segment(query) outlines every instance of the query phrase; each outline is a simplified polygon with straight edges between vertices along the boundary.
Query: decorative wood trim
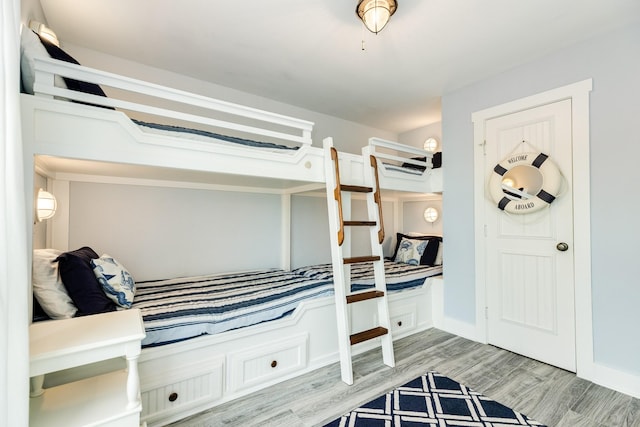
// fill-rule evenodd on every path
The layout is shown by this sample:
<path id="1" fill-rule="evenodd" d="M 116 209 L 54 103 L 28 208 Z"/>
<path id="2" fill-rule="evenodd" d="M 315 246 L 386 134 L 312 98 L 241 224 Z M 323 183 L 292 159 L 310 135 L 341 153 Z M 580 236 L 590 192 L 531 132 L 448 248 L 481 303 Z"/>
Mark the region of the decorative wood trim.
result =
<path id="1" fill-rule="evenodd" d="M 339 228 L 337 234 L 338 238 L 337 242 L 340 247 L 343 243 L 345 238 L 342 199 L 341 191 L 343 187 L 340 183 L 339 160 L 337 151 L 334 146 L 330 148 L 331 159 L 334 165 L 335 180 L 336 184 L 334 191 L 333 190 L 334 197 L 337 202 L 337 210 L 339 219 L 338 228 Z"/>
<path id="2" fill-rule="evenodd" d="M 375 180 L 375 189 L 374 200 L 377 206 L 379 224 L 380 224 L 378 232 L 378 243 L 382 244 L 385 235 L 381 196 L 380 195 L 380 185 L 379 181 L 377 160 L 375 156 L 371 155 L 370 154 L 369 158 Z"/>
<path id="3" fill-rule="evenodd" d="M 366 341 L 385 335 L 389 332 L 385 327 L 377 327 L 355 334 L 350 335 L 350 341 L 352 345 L 354 345 Z"/>
<path id="4" fill-rule="evenodd" d="M 374 190 L 370 187 L 361 186 L 353 185 L 340 185 L 340 190 L 342 191 L 346 191 L 360 193 L 369 193 L 373 191 Z"/>
<path id="5" fill-rule="evenodd" d="M 344 258 L 344 264 L 351 264 L 369 262 L 380 261 L 380 257 L 378 256 L 358 256 L 360 257 L 356 257 Z"/>
<path id="6" fill-rule="evenodd" d="M 377 222 L 373 221 L 343 221 L 345 226 L 375 226 Z"/>
<path id="7" fill-rule="evenodd" d="M 375 290 L 363 292 L 347 295 L 346 300 L 347 304 L 378 298 L 384 296 L 384 292 L 380 291 Z"/>

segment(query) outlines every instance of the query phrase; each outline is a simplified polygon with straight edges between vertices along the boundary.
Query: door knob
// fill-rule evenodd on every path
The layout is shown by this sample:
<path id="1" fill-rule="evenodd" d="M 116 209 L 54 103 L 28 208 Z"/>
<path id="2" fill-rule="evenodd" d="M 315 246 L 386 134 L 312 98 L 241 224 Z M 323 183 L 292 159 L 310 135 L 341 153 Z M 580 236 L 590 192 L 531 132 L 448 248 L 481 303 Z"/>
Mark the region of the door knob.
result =
<path id="1" fill-rule="evenodd" d="M 558 251 L 562 251 L 563 252 L 568 250 L 569 246 L 568 244 L 564 242 L 561 242 L 557 244 L 556 247 Z"/>

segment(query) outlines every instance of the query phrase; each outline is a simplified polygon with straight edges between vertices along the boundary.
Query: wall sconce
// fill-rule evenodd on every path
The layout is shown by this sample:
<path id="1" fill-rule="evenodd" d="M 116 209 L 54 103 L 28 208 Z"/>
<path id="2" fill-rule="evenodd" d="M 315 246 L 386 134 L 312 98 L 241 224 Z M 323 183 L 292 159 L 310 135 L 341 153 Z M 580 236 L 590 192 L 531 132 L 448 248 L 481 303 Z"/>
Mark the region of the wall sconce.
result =
<path id="1" fill-rule="evenodd" d="M 53 30 L 40 22 L 31 20 L 29 23 L 29 28 L 34 31 L 40 36 L 55 45 L 59 47 L 59 42 L 57 36 Z"/>
<path id="2" fill-rule="evenodd" d="M 426 151 L 434 153 L 438 150 L 439 144 L 438 140 L 434 137 L 428 137 L 424 142 L 423 147 Z"/>
<path id="3" fill-rule="evenodd" d="M 436 222 L 439 217 L 439 213 L 437 209 L 433 207 L 429 207 L 425 209 L 423 214 L 424 218 L 425 221 L 432 224 Z"/>
<path id="4" fill-rule="evenodd" d="M 386 25 L 391 17 L 395 12 L 397 8 L 397 0 L 360 0 L 355 11 L 368 30 L 376 34 L 380 32 Z"/>
<path id="5" fill-rule="evenodd" d="M 54 196 L 50 193 L 39 188 L 37 195 L 36 202 L 36 217 L 38 222 L 51 218 L 55 215 L 57 207 L 57 202 Z"/>

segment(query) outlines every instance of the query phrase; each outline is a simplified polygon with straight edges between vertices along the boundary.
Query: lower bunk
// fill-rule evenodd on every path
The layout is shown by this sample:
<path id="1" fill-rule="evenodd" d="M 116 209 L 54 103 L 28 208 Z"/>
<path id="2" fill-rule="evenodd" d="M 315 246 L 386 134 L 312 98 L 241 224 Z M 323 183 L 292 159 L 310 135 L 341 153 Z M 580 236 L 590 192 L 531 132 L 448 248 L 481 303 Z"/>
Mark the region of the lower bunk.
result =
<path id="1" fill-rule="evenodd" d="M 164 346 L 143 349 L 139 364 L 140 370 L 143 409 L 141 419 L 151 426 L 165 425 L 169 423 L 335 362 L 339 361 L 335 308 L 333 295 L 302 302 L 291 315 L 280 319 L 214 335 L 208 335 Z M 403 291 L 390 293 L 389 302 L 394 340 L 432 327 L 431 310 L 432 301 L 431 286 L 433 279 L 427 279 L 422 286 Z M 357 329 L 368 329 L 376 323 L 373 306 L 369 316 L 362 315 L 352 318 L 352 326 Z M 376 342 L 361 343 L 352 349 L 356 354 L 375 347 Z"/>
<path id="2" fill-rule="evenodd" d="M 328 264 L 289 271 L 269 270 L 138 283 L 133 307 L 140 309 L 147 333 L 139 363 L 142 408 L 141 421 L 150 426 L 164 425 L 318 368 L 339 361 L 337 330 L 332 278 Z M 393 338 L 397 339 L 432 327 L 432 286 L 441 280 L 442 266 L 416 266 L 386 261 L 386 267 Z M 375 309 L 373 304 L 370 308 L 352 312 L 351 324 L 354 331 L 367 329 L 376 324 Z M 369 272 L 354 265 L 352 272 L 353 289 L 364 289 L 372 283 Z M 122 360 L 113 360 L 105 365 L 89 367 L 85 375 L 95 375 L 95 371 L 121 368 Z M 377 346 L 375 340 L 352 347 L 356 354 Z M 57 381 L 69 380 L 63 371 Z M 83 375 L 76 370 L 74 375 Z"/>

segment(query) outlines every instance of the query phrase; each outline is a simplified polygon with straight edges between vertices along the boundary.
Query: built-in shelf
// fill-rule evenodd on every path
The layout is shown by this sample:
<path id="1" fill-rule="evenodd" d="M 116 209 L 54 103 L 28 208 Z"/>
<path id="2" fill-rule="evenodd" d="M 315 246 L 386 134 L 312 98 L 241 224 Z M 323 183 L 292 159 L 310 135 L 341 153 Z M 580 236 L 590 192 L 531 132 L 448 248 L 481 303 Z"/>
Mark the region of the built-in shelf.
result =
<path id="1" fill-rule="evenodd" d="M 139 310 L 135 309 L 74 318 L 34 323 L 30 327 L 30 374 L 31 380 L 30 427 L 44 426 L 48 427 L 99 426 L 138 427 L 141 409 L 139 380 L 137 362 L 141 349 L 140 343 L 145 335 Z M 127 369 L 113 372 L 46 389 L 42 388 L 45 374 L 114 358 L 125 357 L 127 361 Z"/>

